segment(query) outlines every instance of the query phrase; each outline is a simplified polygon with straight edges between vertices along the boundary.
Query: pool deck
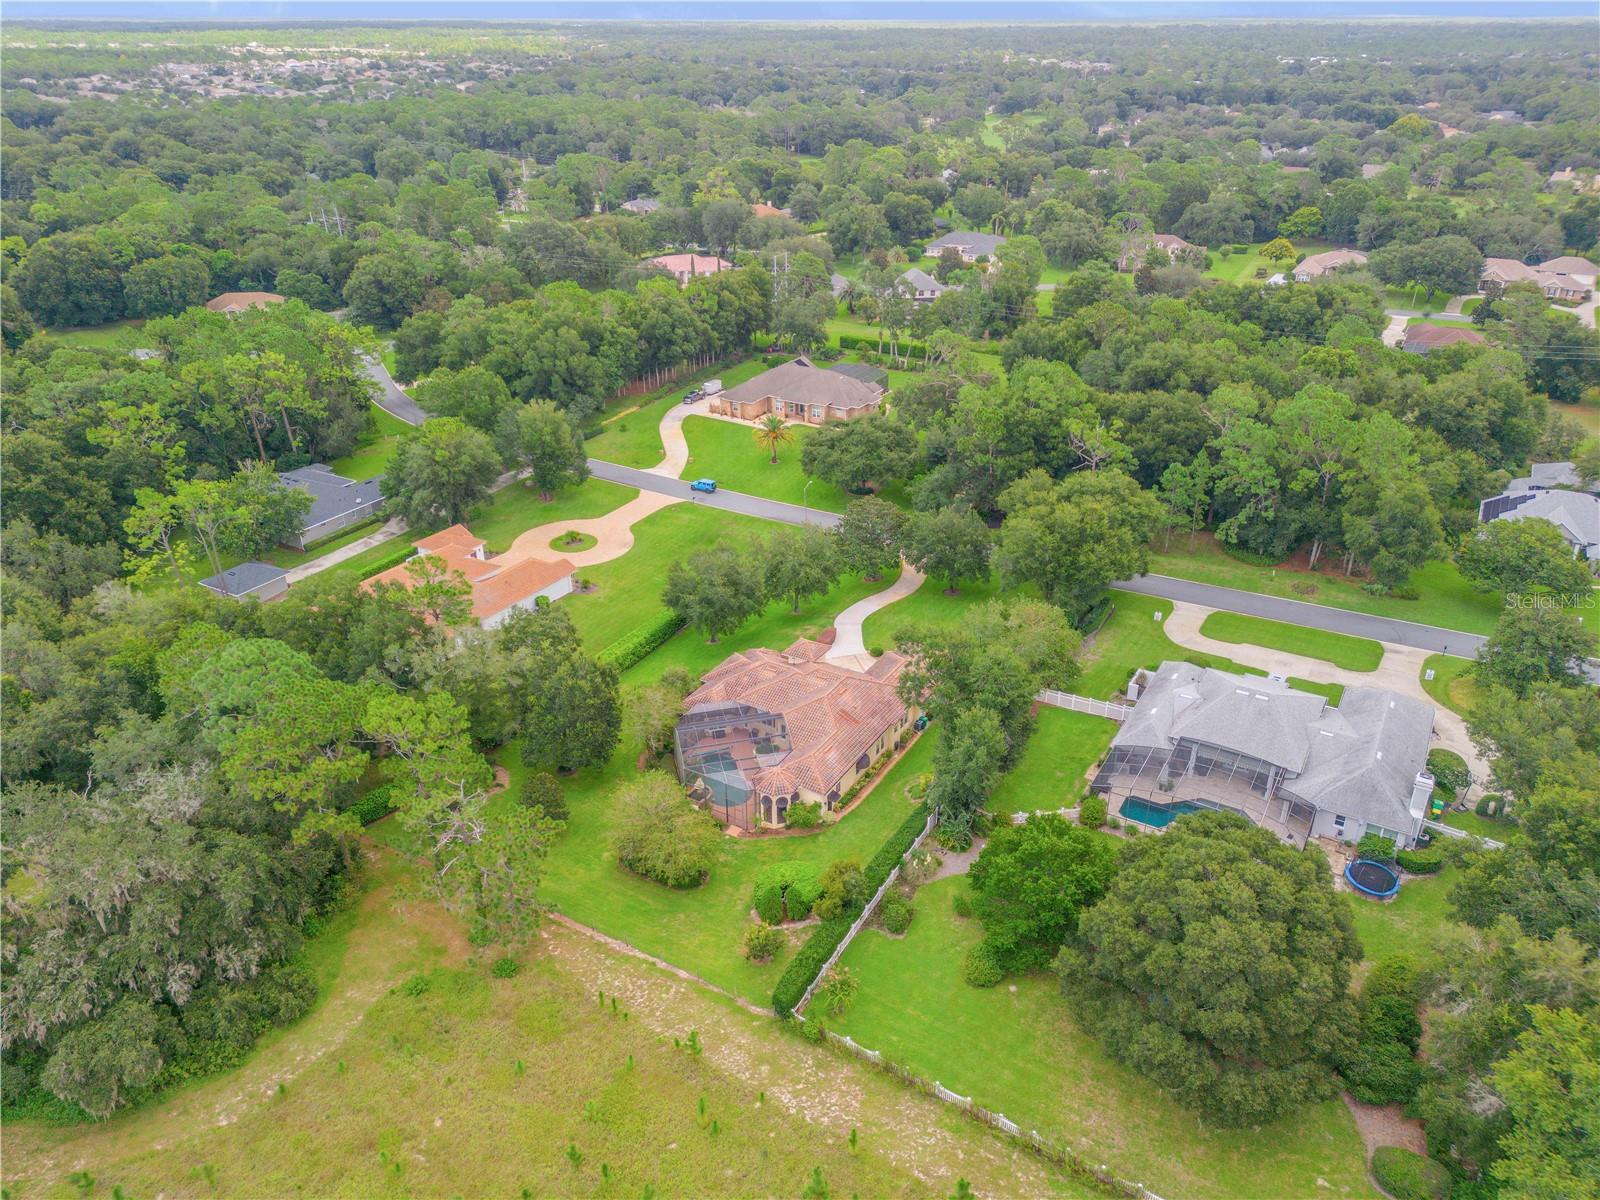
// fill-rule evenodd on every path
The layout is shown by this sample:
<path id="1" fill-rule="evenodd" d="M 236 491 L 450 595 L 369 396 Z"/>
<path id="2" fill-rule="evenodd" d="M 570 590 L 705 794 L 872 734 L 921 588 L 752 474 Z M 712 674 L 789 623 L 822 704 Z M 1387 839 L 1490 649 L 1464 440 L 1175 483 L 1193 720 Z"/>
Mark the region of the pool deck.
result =
<path id="1" fill-rule="evenodd" d="M 1285 802 L 1268 799 L 1247 787 L 1227 780 L 1209 779 L 1187 774 L 1172 782 L 1171 790 L 1159 790 L 1160 770 L 1149 770 L 1136 775 L 1116 774 L 1106 780 L 1105 796 L 1109 811 L 1121 817 L 1123 802 L 1128 799 L 1139 799 L 1160 806 L 1187 801 L 1205 806 L 1219 806 L 1239 812 L 1255 824 L 1269 830 L 1286 843 L 1300 849 L 1304 847 L 1310 833 L 1310 822 L 1288 815 Z M 1123 817 L 1147 829 L 1160 830 L 1166 827 L 1148 825 L 1132 817 Z"/>

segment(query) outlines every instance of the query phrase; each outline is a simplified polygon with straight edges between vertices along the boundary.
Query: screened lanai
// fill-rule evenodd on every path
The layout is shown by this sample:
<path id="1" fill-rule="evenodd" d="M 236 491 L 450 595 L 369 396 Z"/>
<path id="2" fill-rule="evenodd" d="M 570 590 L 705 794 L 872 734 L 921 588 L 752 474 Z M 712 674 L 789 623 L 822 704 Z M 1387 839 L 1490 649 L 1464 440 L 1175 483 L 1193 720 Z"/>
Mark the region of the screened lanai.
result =
<path id="1" fill-rule="evenodd" d="M 714 701 L 691 707 L 680 720 L 675 730 L 675 756 L 680 778 L 696 802 L 706 805 L 717 820 L 749 832 L 762 820 L 752 780 L 761 772 L 781 764 L 793 749 L 784 716 L 736 702 Z"/>

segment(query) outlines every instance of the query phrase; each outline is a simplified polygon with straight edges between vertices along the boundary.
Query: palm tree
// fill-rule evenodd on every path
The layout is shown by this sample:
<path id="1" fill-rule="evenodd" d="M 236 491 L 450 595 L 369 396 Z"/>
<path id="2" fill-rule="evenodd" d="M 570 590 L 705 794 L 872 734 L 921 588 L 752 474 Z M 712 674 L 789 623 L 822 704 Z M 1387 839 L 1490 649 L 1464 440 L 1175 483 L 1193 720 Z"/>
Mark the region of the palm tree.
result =
<path id="1" fill-rule="evenodd" d="M 770 451 L 770 464 L 774 465 L 778 463 L 778 446 L 793 440 L 792 432 L 785 423 L 782 416 L 776 413 L 770 413 L 761 419 L 754 431 L 754 437 L 757 443 Z"/>

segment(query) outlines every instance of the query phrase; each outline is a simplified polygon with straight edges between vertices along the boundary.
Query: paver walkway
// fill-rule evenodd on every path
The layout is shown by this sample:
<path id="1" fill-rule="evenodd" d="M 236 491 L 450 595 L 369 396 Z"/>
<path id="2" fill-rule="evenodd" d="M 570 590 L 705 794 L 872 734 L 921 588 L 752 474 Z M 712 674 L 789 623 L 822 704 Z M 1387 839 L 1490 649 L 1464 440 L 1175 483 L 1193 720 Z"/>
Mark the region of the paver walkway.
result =
<path id="1" fill-rule="evenodd" d="M 849 606 L 839 614 L 834 623 L 835 639 L 824 660 L 855 670 L 864 671 L 872 665 L 873 659 L 864 642 L 863 631 L 864 621 L 875 612 L 915 592 L 924 582 L 925 576 L 907 563 L 903 562 L 900 576 L 889 586 Z"/>
<path id="2" fill-rule="evenodd" d="M 1435 736 L 1440 745 L 1464 757 L 1478 782 L 1487 782 L 1490 768 L 1472 742 L 1461 716 L 1441 706 L 1421 687 L 1423 664 L 1430 652 L 1424 649 L 1380 642 L 1384 652 L 1378 668 L 1370 673 L 1348 670 L 1317 659 L 1244 643 L 1225 642 L 1202 634 L 1199 628 L 1214 609 L 1174 600 L 1172 612 L 1164 623 L 1167 636 L 1181 646 L 1214 654 L 1270 673 L 1350 686 L 1366 686 L 1384 688 L 1422 701 L 1435 709 Z"/>

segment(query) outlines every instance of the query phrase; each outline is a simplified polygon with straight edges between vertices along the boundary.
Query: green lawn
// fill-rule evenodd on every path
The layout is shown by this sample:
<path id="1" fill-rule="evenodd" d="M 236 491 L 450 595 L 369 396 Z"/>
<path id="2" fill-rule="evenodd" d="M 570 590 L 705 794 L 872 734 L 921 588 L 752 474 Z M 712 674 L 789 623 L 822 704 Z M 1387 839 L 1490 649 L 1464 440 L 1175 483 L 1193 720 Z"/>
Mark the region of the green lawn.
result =
<path id="1" fill-rule="evenodd" d="M 870 928 L 852 943 L 843 960 L 860 978 L 860 993 L 845 1014 L 828 1025 L 920 1074 L 1009 1116 L 1024 1128 L 1062 1139 L 1086 1158 L 1169 1197 L 1377 1197 L 1366 1177 L 1362 1143 L 1348 1111 L 1337 1100 L 1311 1106 L 1269 1127 L 1250 1129 L 1222 1129 L 1177 1106 L 1144 1080 L 1116 1064 L 1075 1023 L 1053 977 L 1043 974 L 1007 980 L 993 989 L 972 989 L 959 973 L 964 952 L 982 936 L 978 923 L 953 916 L 952 899 L 967 889 L 965 877 L 951 877 L 917 892 L 914 919 L 906 936 L 894 940 Z"/>
<path id="2" fill-rule="evenodd" d="M 370 408 L 372 425 L 359 441 L 351 453 L 328 464 L 335 473 L 357 480 L 371 479 L 383 473 L 394 453 L 400 437 L 414 428 L 374 404 Z"/>
<path id="3" fill-rule="evenodd" d="M 140 318 L 128 318 L 97 326 L 61 327 L 44 331 L 51 339 L 66 345 L 95 349 L 123 349 L 130 350 L 138 347 L 139 339 L 135 336 L 145 322 Z"/>
<path id="4" fill-rule="evenodd" d="M 794 504 L 808 503 L 814 508 L 840 513 L 852 497 L 832 483 L 806 476 L 801 469 L 801 457 L 805 443 L 814 433 L 810 427 L 789 425 L 790 441 L 778 447 L 776 464 L 771 463 L 771 451 L 756 442 L 755 431 L 749 426 L 712 417 L 690 416 L 683 424 L 691 455 L 680 477 L 686 479 L 713 477 L 722 488 Z"/>
<path id="5" fill-rule="evenodd" d="M 1503 842 L 1515 835 L 1517 827 L 1509 822 L 1478 816 L 1474 811 L 1460 812 L 1451 812 L 1445 813 L 1441 823 L 1462 830 L 1476 836 Z"/>
<path id="6" fill-rule="evenodd" d="M 1473 664 L 1472 660 L 1441 654 L 1431 655 L 1424 661 L 1422 687 L 1435 702 L 1463 716 L 1468 716 L 1476 695 L 1476 684 L 1469 672 Z M 1431 681 L 1425 677 L 1429 669 L 1434 670 L 1434 677 Z"/>
<path id="7" fill-rule="evenodd" d="M 1207 277 L 1230 283 L 1258 283 L 1255 273 L 1257 268 L 1266 267 L 1269 275 L 1285 268 L 1261 257 L 1259 251 L 1264 242 L 1252 246 L 1248 254 L 1231 254 L 1225 258 L 1220 255 L 1217 248 L 1210 248 L 1211 266 L 1204 272 Z"/>
<path id="8" fill-rule="evenodd" d="M 936 733 L 930 728 L 856 807 L 836 823 L 808 836 L 724 838 L 708 882 L 697 889 L 675 890 L 624 871 L 614 861 L 611 792 L 617 782 L 634 774 L 635 746 L 622 750 L 604 771 L 585 771 L 565 782 L 571 816 L 551 850 L 540 895 L 567 915 L 696 974 L 759 1005 L 770 1005 L 772 990 L 795 946 L 810 932 L 807 926 L 791 931 L 791 946 L 766 965 L 751 964 L 740 953 L 740 942 L 751 921 L 749 910 L 754 877 L 762 867 L 782 860 L 824 865 L 848 857 L 865 864 L 915 806 L 904 786 L 931 766 Z M 503 757 L 515 773 L 522 770 L 512 751 Z"/>
<path id="9" fill-rule="evenodd" d="M 659 425 L 663 416 L 682 400 L 682 396 L 696 384 L 710 378 L 720 378 L 725 389 L 744 382 L 766 369 L 760 357 L 733 364 L 707 369 L 650 395 L 625 399 L 603 417 L 604 431 L 586 441 L 588 456 L 621 465 L 639 468 L 653 467 L 663 458 L 664 450 L 659 434 Z"/>
<path id="10" fill-rule="evenodd" d="M 1425 289 L 1418 287 L 1386 287 L 1383 292 L 1385 308 L 1424 311 L 1441 311 L 1447 304 L 1453 295 L 1434 289 Z"/>
<path id="11" fill-rule="evenodd" d="M 1036 726 L 1017 765 L 1003 777 L 991 796 L 986 808 L 999 816 L 1024 811 L 1051 810 L 1074 806 L 1085 790 L 1085 774 L 1103 755 L 1118 727 L 1109 719 L 1042 705 L 1037 715 Z"/>
<path id="12" fill-rule="evenodd" d="M 543 524 L 599 517 L 627 503 L 639 494 L 637 489 L 591 477 L 579 486 L 563 488 L 549 501 L 541 500 L 536 490 L 521 481 L 514 482 L 494 493 L 487 503 L 474 510 L 467 523 L 474 534 L 484 539 L 490 554 L 502 553 L 520 533 Z"/>
<path id="13" fill-rule="evenodd" d="M 1231 612 L 1215 611 L 1202 622 L 1200 633 L 1221 641 L 1237 644 L 1250 644 L 1316 659 L 1352 671 L 1374 671 L 1380 665 L 1383 647 L 1376 641 Z"/>
<path id="14" fill-rule="evenodd" d="M 393 564 L 392 560 L 397 553 L 411 546 L 412 534 L 402 533 L 316 574 L 304 582 L 305 586 L 313 583 L 319 588 L 352 585 Z"/>
<path id="15" fill-rule="evenodd" d="M 1184 539 L 1175 539 L 1168 550 L 1151 549 L 1151 572 L 1386 617 L 1431 624 L 1478 634 L 1490 634 L 1504 605 L 1500 594 L 1479 591 L 1459 575 L 1453 563 L 1434 560 L 1415 572 L 1409 584 L 1419 592 L 1418 600 L 1404 600 L 1389 596 L 1374 596 L 1362 590 L 1359 581 L 1330 572 L 1308 572 L 1284 566 L 1261 567 L 1227 556 L 1209 536 L 1200 536 L 1191 552 Z"/>
<path id="16" fill-rule="evenodd" d="M 1459 868 L 1447 867 L 1437 875 L 1408 878 L 1393 901 L 1381 902 L 1345 892 L 1354 914 L 1356 929 L 1363 945 L 1366 959 L 1373 961 L 1395 954 L 1407 954 L 1424 963 L 1438 953 L 1438 934 L 1455 923 L 1448 912 L 1447 891 L 1459 877 Z"/>

